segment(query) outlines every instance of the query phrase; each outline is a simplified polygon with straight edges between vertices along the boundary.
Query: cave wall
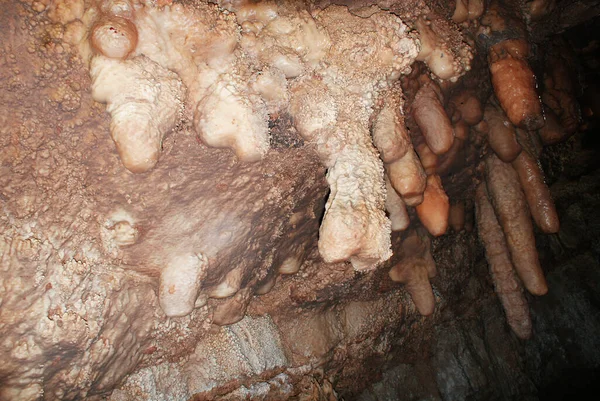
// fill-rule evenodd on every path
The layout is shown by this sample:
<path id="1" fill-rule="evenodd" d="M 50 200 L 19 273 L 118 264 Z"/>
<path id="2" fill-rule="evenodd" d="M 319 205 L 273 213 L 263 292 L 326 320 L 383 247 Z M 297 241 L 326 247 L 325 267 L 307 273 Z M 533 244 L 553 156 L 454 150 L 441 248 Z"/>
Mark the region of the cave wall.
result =
<path id="1" fill-rule="evenodd" d="M 0 400 L 106 399 L 115 400 L 260 399 L 464 400 L 552 399 L 570 388 L 593 387 L 600 359 L 596 340 L 600 224 L 596 211 L 599 204 L 596 121 L 586 110 L 593 110 L 594 93 L 583 92 L 598 80 L 584 62 L 577 88 L 585 118 L 577 134 L 545 147 L 540 158 L 561 223 L 559 233 L 547 235 L 535 230 L 539 258 L 550 292 L 542 297 L 524 295 L 531 312 L 533 338 L 521 341 L 511 330 L 495 291 L 474 217 L 474 185 L 485 179 L 479 159 L 492 153 L 484 136 L 472 127 L 463 152 L 439 174 L 451 203 L 465 202 L 464 222 L 437 237 L 414 208 L 408 208 L 411 230 L 391 232 L 382 205 L 383 168 L 391 164 L 372 156 L 385 153 L 370 143 L 371 118 L 365 110 L 385 108 L 388 101 L 406 112 L 416 97 L 418 76 L 450 98 L 467 86 L 485 100 L 492 92 L 485 51 L 472 35 L 479 20 L 458 24 L 451 19 L 455 4 L 432 2 L 362 2 L 316 2 L 314 11 L 341 4 L 318 22 L 341 30 L 339 17 L 364 23 L 352 33 L 374 28 L 369 17 L 382 11 L 384 25 L 398 18 L 409 27 L 396 39 L 404 52 L 388 72 L 405 76 L 402 88 L 390 84 L 388 100 L 365 107 L 351 90 L 330 95 L 348 110 L 342 129 L 354 133 L 341 139 L 357 144 L 361 174 L 345 171 L 332 178 L 346 156 L 338 142 L 309 137 L 298 122 L 305 115 L 293 108 L 281 108 L 286 100 L 266 101 L 261 124 L 268 127 L 267 151 L 254 161 L 235 134 L 224 142 L 234 150 L 217 148 L 197 128 L 198 120 L 189 106 L 194 93 L 170 101 L 178 104 L 165 119 L 173 122 L 159 143 L 160 152 L 149 171 L 138 171 L 114 132 L 115 116 L 91 97 L 97 81 L 89 57 L 94 51 L 73 43 L 73 38 L 96 25 L 82 17 L 96 2 L 2 1 L 0 11 L 4 41 L 0 59 L 0 200 L 2 204 L 0 329 L 1 342 Z M 379 208 L 371 214 L 352 214 L 343 206 L 339 215 L 365 220 L 349 232 L 361 232 L 357 246 L 325 263 L 323 254 L 334 255 L 337 248 L 324 243 L 324 211 L 331 210 L 335 182 L 353 203 Z M 345 83 L 357 81 L 358 93 L 371 90 L 371 82 L 385 85 L 371 64 L 346 66 L 344 59 L 331 56 L 326 67 L 314 67 L 305 59 L 301 67 L 326 77 L 334 66 Z M 456 60 L 450 72 L 430 58 L 418 62 L 419 19 L 426 12 L 439 39 Z M 589 4 L 583 14 L 579 2 L 558 2 L 543 19 L 528 26 L 573 26 L 598 13 L 598 4 Z M 308 116 L 326 110 L 323 99 L 303 96 L 332 89 L 302 77 L 294 84 L 299 106 L 310 105 Z M 205 13 L 197 18 L 222 18 L 219 23 L 232 27 L 237 3 L 180 2 Z M 418 286 L 391 280 L 388 272 L 412 258 L 419 267 Z M 536 58 L 530 62 L 539 77 L 543 76 L 547 35 L 542 29 L 530 31 Z M 423 141 L 412 115 L 402 113 L 415 147 Z M 333 231 L 332 242 L 341 248 L 354 239 Z M 171 73 L 154 69 L 157 80 L 176 81 Z M 144 4 L 150 11 L 171 3 L 160 1 Z M 407 237 L 418 238 L 417 246 L 406 248 Z M 435 261 L 436 276 L 425 268 Z M 179 73 L 186 87 L 192 88 L 184 73 Z M 561 40 L 573 40 L 575 34 L 567 32 Z M 129 93 L 125 84 L 114 93 Z M 582 52 L 592 39 L 574 50 Z M 425 155 L 416 151 L 425 168 Z M 510 9 L 521 2 L 507 2 Z"/>

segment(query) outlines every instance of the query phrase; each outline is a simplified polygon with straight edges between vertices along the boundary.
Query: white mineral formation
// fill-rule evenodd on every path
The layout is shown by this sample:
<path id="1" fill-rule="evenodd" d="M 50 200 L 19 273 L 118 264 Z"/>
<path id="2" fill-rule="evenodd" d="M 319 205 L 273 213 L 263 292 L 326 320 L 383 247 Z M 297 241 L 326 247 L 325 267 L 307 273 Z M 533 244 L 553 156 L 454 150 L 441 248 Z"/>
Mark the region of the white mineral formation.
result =
<path id="1" fill-rule="evenodd" d="M 471 21 L 479 19 L 483 13 L 485 9 L 485 0 L 456 0 L 455 10 L 452 18 L 455 22 L 460 23 L 467 21 Z"/>
<path id="2" fill-rule="evenodd" d="M 207 145 L 215 147 L 231 147 L 242 161 L 256 161 L 261 159 L 268 150 L 268 117 L 266 107 L 256 106 L 261 104 L 261 100 L 255 95 L 244 94 L 244 91 L 239 89 L 240 84 L 236 84 L 233 79 L 224 79 L 216 82 L 210 89 L 208 93 L 198 104 L 194 119 L 195 126 Z"/>
<path id="3" fill-rule="evenodd" d="M 304 53 L 305 68 L 314 68 L 313 75 L 297 81 L 292 87 L 290 110 L 295 119 L 296 126 L 305 139 L 315 144 L 324 164 L 330 169 L 327 177 L 331 190 L 320 232 L 319 249 L 322 257 L 329 262 L 350 260 L 356 269 L 369 269 L 389 258 L 391 224 L 384 214 L 385 190 L 382 165 L 369 135 L 369 123 L 376 101 L 416 56 L 415 42 L 407 36 L 406 28 L 399 19 L 388 13 L 376 13 L 367 19 L 354 16 L 344 7 L 329 7 L 314 16 L 318 26 L 323 26 L 322 31 L 313 29 L 311 25 L 304 27 L 305 39 L 296 41 L 311 44 Z M 323 53 L 323 46 L 332 42 L 336 44 Z M 317 58 L 322 55 L 323 59 L 317 67 L 313 67 Z"/>
<path id="4" fill-rule="evenodd" d="M 279 97 L 285 98 L 285 80 L 278 79 L 276 74 L 261 79 L 262 71 L 253 68 L 248 62 L 248 57 L 239 48 L 239 34 L 234 15 L 225 15 L 214 5 L 201 3 L 192 8 L 176 5 L 164 8 L 144 7 L 135 16 L 140 39 L 136 53 L 146 55 L 179 75 L 189 91 L 186 104 L 198 135 L 208 146 L 232 148 L 241 161 L 259 161 L 269 149 L 268 112 L 277 110 Z"/>
<path id="5" fill-rule="evenodd" d="M 292 115 L 296 128 L 308 143 L 314 145 L 328 171 L 327 178 L 331 190 L 320 231 L 319 252 L 326 262 L 350 261 L 356 270 L 371 269 L 391 257 L 390 241 L 391 224 L 385 213 L 386 194 L 383 165 L 373 140 L 385 161 L 412 165 L 407 171 L 416 177 L 401 177 L 393 167 L 389 169 L 392 186 L 411 204 L 419 203 L 424 189 L 424 176 L 404 127 L 400 86 L 391 87 L 417 58 L 418 43 L 398 17 L 388 12 L 377 11 L 364 18 L 351 14 L 346 7 L 330 6 L 323 10 L 309 11 L 292 2 L 273 3 L 269 2 L 223 1 L 218 4 L 197 3 L 194 7 L 178 4 L 156 7 L 146 2 L 106 0 L 88 8 L 83 19 L 88 27 L 93 57 L 90 64 L 95 99 L 106 103 L 112 117 L 111 132 L 124 165 L 133 172 L 147 171 L 157 162 L 163 137 L 178 123 L 180 102 L 185 102 L 186 118 L 191 119 L 199 136 L 208 146 L 232 148 L 241 161 L 259 161 L 269 149 L 269 115 L 287 111 Z M 430 42 L 437 46 L 444 41 L 439 38 L 428 39 L 429 31 L 423 31 L 421 57 L 427 57 L 433 72 L 446 79 L 458 77 L 464 70 L 461 59 L 448 54 L 442 63 L 440 55 L 424 55 Z M 395 230 L 408 224 L 408 217 L 394 214 Z M 236 286 L 213 290 L 219 296 L 229 296 Z M 379 113 L 372 140 L 370 132 L 374 113 Z M 391 97 L 382 111 L 377 105 L 386 97 Z M 407 192 L 400 183 L 403 179 L 410 184 Z M 82 56 L 91 53 L 81 44 Z M 193 305 L 193 300 L 187 300 L 184 305 Z M 192 310 L 187 306 L 176 310 Z"/>
<path id="6" fill-rule="evenodd" d="M 180 119 L 185 90 L 177 75 L 144 56 L 122 61 L 97 56 L 92 59 L 90 70 L 93 82 L 92 95 L 95 100 L 107 104 L 107 110 L 111 115 L 111 134 L 123 163 L 126 168 L 135 173 L 145 172 L 152 168 L 158 160 L 164 135 L 172 130 Z"/>
<path id="7" fill-rule="evenodd" d="M 380 157 L 384 163 L 390 163 L 401 158 L 412 148 L 412 144 L 406 128 L 402 112 L 402 93 L 396 85 L 384 101 L 384 105 L 378 113 L 372 126 L 372 134 L 374 144 L 380 153 Z"/>
<path id="8" fill-rule="evenodd" d="M 298 272 L 301 266 L 302 261 L 298 258 L 295 256 L 290 256 L 284 260 L 281 264 L 278 270 L 279 274 L 294 274 Z"/>
<path id="9" fill-rule="evenodd" d="M 238 292 L 240 288 L 243 275 L 242 277 L 243 270 L 240 268 L 236 268 L 229 271 L 222 282 L 217 285 L 208 295 L 212 298 L 226 298 L 231 296 Z"/>
<path id="10" fill-rule="evenodd" d="M 386 175 L 386 187 L 387 195 L 385 204 L 391 223 L 391 229 L 394 231 L 401 231 L 406 229 L 410 223 L 410 218 L 407 211 L 406 206 L 402 198 L 397 194 L 389 180 L 389 179 Z"/>
<path id="11" fill-rule="evenodd" d="M 385 189 L 381 184 L 379 177 L 383 176 L 383 169 L 374 152 L 370 154 L 363 151 L 357 146 L 353 149 L 347 145 L 345 152 L 340 155 L 326 177 L 331 190 L 326 207 L 326 211 L 319 233 L 319 251 L 326 262 L 340 262 L 349 258 L 356 269 L 368 269 L 391 257 L 390 242 L 391 223 L 384 214 Z"/>
<path id="12" fill-rule="evenodd" d="M 432 20 L 427 17 L 420 17 L 416 23 L 416 27 L 419 33 L 419 39 L 421 47 L 416 60 L 425 62 L 429 68 L 439 79 L 455 81 L 466 71 L 470 70 L 470 61 L 472 58 L 472 54 L 457 55 L 451 48 L 446 38 L 440 35 L 434 30 L 435 26 L 435 19 Z M 456 2 L 458 3 L 462 0 Z"/>
<path id="13" fill-rule="evenodd" d="M 204 276 L 208 267 L 208 260 L 203 254 L 190 254 L 175 257 L 164 267 L 160 274 L 159 295 L 159 299 L 160 305 L 166 315 L 171 317 L 184 316 L 190 313 L 194 308 L 201 284 L 201 280 Z"/>

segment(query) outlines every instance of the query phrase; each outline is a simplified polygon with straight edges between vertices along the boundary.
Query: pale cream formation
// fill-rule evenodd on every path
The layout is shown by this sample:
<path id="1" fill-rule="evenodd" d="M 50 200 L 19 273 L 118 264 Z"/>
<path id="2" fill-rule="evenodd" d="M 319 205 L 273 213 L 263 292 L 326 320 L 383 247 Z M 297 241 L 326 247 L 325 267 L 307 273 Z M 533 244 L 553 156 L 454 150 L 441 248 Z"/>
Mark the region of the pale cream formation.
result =
<path id="1" fill-rule="evenodd" d="M 423 196 L 426 186 L 426 174 L 419 158 L 414 150 L 410 149 L 403 157 L 387 165 L 386 170 L 393 187 L 402 198 L 407 206 L 415 206 L 419 204 L 423 201 Z"/>
<path id="2" fill-rule="evenodd" d="M 216 6 L 200 3 L 193 8 L 177 5 L 161 8 L 145 7 L 137 13 L 137 23 L 140 39 L 137 51 L 148 55 L 177 73 L 188 88 L 187 108 L 193 119 L 195 129 L 202 140 L 209 146 L 232 148 L 241 161 L 258 161 L 265 155 L 269 147 L 268 118 L 268 101 L 261 98 L 259 91 L 273 83 L 286 84 L 268 74 L 259 80 L 260 71 L 252 70 L 238 47 L 239 35 L 234 16 L 221 14 Z"/>
<path id="3" fill-rule="evenodd" d="M 470 70 L 470 63 L 473 57 L 471 53 L 467 51 L 463 54 L 455 54 L 451 47 L 444 37 L 437 34 L 432 27 L 436 20 L 435 16 L 419 17 L 416 22 L 416 28 L 419 33 L 419 39 L 421 46 L 417 59 L 424 62 L 437 77 L 444 80 L 450 80 L 454 82 L 467 71 Z"/>
<path id="4" fill-rule="evenodd" d="M 100 10 L 89 8 L 83 20 L 92 25 L 91 46 L 95 52 L 119 59 L 141 55 L 176 73 L 188 89 L 188 96 L 179 96 L 180 101 L 186 100 L 187 109 L 199 135 L 209 146 L 233 148 L 240 159 L 253 162 L 262 158 L 268 149 L 268 107 L 278 102 L 277 95 L 284 96 L 285 82 L 277 75 L 267 73 L 260 77 L 258 71 L 252 71 L 239 53 L 234 52 L 240 38 L 233 16 L 222 15 L 214 5 L 202 4 L 191 7 L 180 5 L 158 8 L 128 1 L 105 1 L 100 3 Z M 107 68 L 117 71 L 122 65 L 115 63 Z M 128 34 L 134 31 L 136 40 L 127 40 Z M 177 102 L 163 108 L 178 109 Z M 158 119 L 158 115 L 152 125 L 163 126 Z M 263 101 L 259 93 L 269 91 Z M 82 44 L 82 55 L 86 55 L 88 51 Z M 162 137 L 170 131 L 170 127 L 161 132 Z M 137 172 L 146 170 L 132 169 Z"/>
<path id="5" fill-rule="evenodd" d="M 399 85 L 394 85 L 383 100 L 383 105 L 376 115 L 372 127 L 373 142 L 380 154 L 381 160 L 385 163 L 390 163 L 401 158 L 413 147 L 408 133 L 406 129 L 403 112 L 403 95 Z"/>
<path id="6" fill-rule="evenodd" d="M 93 32 L 105 33 L 92 42 L 95 53 L 107 53 L 104 49 L 111 46 L 116 59 L 93 57 L 93 71 L 104 71 L 105 75 L 93 74 L 97 91 L 105 82 L 98 79 L 116 74 L 141 59 L 176 73 L 187 88 L 186 110 L 202 140 L 210 146 L 231 147 L 242 161 L 260 160 L 269 148 L 268 116 L 289 107 L 298 131 L 315 146 L 329 172 L 327 177 L 331 190 L 320 232 L 319 251 L 326 262 L 351 261 L 356 269 L 370 269 L 390 257 L 390 223 L 383 211 L 386 197 L 382 163 L 371 140 L 370 125 L 379 100 L 415 59 L 418 49 L 406 26 L 395 16 L 386 12 L 377 12 L 366 18 L 354 16 L 345 7 L 333 6 L 313 14 L 291 2 L 277 5 L 270 3 L 224 2 L 220 5 L 231 13 L 222 13 L 216 5 L 199 3 L 193 7 L 176 4 L 159 8 L 136 2 L 105 1 L 87 11 L 83 19 Z M 114 136 L 124 163 L 133 171 L 146 171 L 157 161 L 162 138 L 174 125 L 152 120 L 159 129 L 153 136 L 152 148 L 140 162 L 135 144 L 141 143 L 119 119 L 113 117 L 114 131 L 126 133 Z M 408 142 L 402 119 L 395 116 L 391 127 L 397 140 Z M 393 144 L 391 160 L 402 156 L 406 162 L 410 145 Z M 117 35 L 109 28 L 121 22 L 120 32 L 137 32 L 137 42 Z M 116 110 L 118 94 L 108 93 L 103 97 L 96 96 Z M 162 114 L 177 115 L 174 101 L 171 106 L 163 105 Z M 82 54 L 86 54 L 86 46 L 82 45 Z"/>
<path id="7" fill-rule="evenodd" d="M 453 20 L 458 23 L 462 23 L 468 21 L 474 21 L 478 20 L 483 13 L 485 9 L 485 0 L 456 0 L 456 3 L 454 13 L 452 17 Z"/>
<path id="8" fill-rule="evenodd" d="M 384 213 L 385 189 L 382 164 L 372 142 L 369 131 L 371 116 L 376 107 L 376 102 L 414 59 L 417 50 L 415 42 L 407 35 L 407 28 L 393 15 L 381 12 L 376 13 L 365 19 L 350 14 L 346 8 L 334 6 L 317 13 L 314 20 L 307 15 L 302 19 L 289 19 L 292 26 L 301 25 L 291 31 L 304 32 L 304 38 L 308 37 L 313 45 L 301 54 L 305 69 L 313 68 L 312 74 L 295 80 L 291 87 L 290 111 L 301 135 L 315 145 L 324 163 L 329 169 L 327 177 L 331 190 L 320 232 L 319 251 L 326 262 L 350 260 L 356 269 L 370 269 L 390 257 L 390 224 Z M 263 57 L 291 53 L 292 49 L 269 49 Z M 396 124 L 392 122 L 393 135 L 403 135 Z M 380 139 L 388 134 L 376 134 L 377 142 L 385 149 Z M 399 137 L 394 139 L 406 142 L 406 138 Z M 318 30 L 315 23 L 325 28 Z M 322 57 L 320 63 L 316 63 L 317 57 Z M 388 160 L 398 155 L 389 156 Z"/>
<path id="9" fill-rule="evenodd" d="M 406 205 L 401 197 L 397 194 L 389 180 L 386 174 L 386 188 L 387 194 L 385 206 L 388 213 L 388 216 L 391 222 L 391 227 L 392 231 L 404 231 L 410 224 L 410 218 L 406 209 Z"/>
<path id="10" fill-rule="evenodd" d="M 422 84 L 415 96 L 411 108 L 411 113 L 431 151 L 437 155 L 443 154 L 449 150 L 454 140 L 454 135 L 452 123 L 445 110 L 443 105 L 444 101 L 441 90 L 437 84 L 425 76 L 421 76 L 419 80 Z"/>
<path id="11" fill-rule="evenodd" d="M 406 228 L 409 223 L 406 207 L 407 204 L 413 206 L 421 202 L 425 188 L 425 176 L 423 160 L 418 158 L 406 128 L 403 110 L 403 95 L 400 87 L 396 83 L 384 98 L 382 106 L 376 113 L 372 126 L 373 141 L 378 151 L 386 169 L 386 185 L 387 191 L 386 206 L 392 225 L 392 230 L 400 231 Z"/>
<path id="12" fill-rule="evenodd" d="M 218 299 L 222 298 L 226 298 L 231 296 L 235 294 L 240 290 L 241 284 L 243 277 L 243 269 L 238 267 L 231 270 L 226 274 L 224 279 L 210 291 L 208 293 L 209 297 Z"/>
<path id="13" fill-rule="evenodd" d="M 102 17 L 93 25 L 90 35 L 90 39 L 92 48 L 97 54 L 101 54 L 107 57 L 118 59 L 125 59 L 134 51 L 137 45 L 138 37 L 137 29 L 133 23 L 127 19 L 119 16 L 114 15 L 110 16 Z"/>
<path id="14" fill-rule="evenodd" d="M 90 73 L 93 82 L 92 93 L 94 100 L 107 104 L 107 110 L 111 115 L 111 135 L 115 143 L 123 164 L 126 168 L 135 173 L 140 173 L 150 170 L 158 160 L 164 135 L 175 127 L 181 117 L 185 89 L 177 75 L 144 56 L 121 61 L 98 55 L 91 60 Z"/>
<path id="15" fill-rule="evenodd" d="M 206 273 L 208 266 L 208 260 L 203 254 L 190 254 L 188 255 L 179 255 L 169 262 L 162 271 L 160 276 L 159 291 L 159 302 L 161 307 L 167 316 L 171 317 L 184 316 L 192 312 L 195 306 L 198 296 L 202 280 Z"/>
<path id="16" fill-rule="evenodd" d="M 147 57 L 143 56 L 133 57 L 139 38 L 136 26 L 132 20 L 134 16 L 134 7 L 130 1 L 107 0 L 90 7 L 82 17 L 83 25 L 90 27 L 87 36 L 82 29 L 74 29 L 71 41 L 79 44 L 80 51 L 85 61 L 89 62 L 92 81 L 92 95 L 95 100 L 107 104 L 107 110 L 111 115 L 111 134 L 123 163 L 126 168 L 135 173 L 145 172 L 152 168 L 158 160 L 164 135 L 173 129 L 181 118 L 185 89 L 176 74 Z"/>

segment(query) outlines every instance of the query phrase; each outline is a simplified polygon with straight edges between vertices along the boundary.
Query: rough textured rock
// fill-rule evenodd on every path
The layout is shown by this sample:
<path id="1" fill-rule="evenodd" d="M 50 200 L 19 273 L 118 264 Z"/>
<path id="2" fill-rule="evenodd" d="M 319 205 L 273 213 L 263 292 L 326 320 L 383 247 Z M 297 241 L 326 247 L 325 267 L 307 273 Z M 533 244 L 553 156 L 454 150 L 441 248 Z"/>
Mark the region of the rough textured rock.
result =
<path id="1" fill-rule="evenodd" d="M 582 2 L 378 1 L 352 0 L 247 4 L 243 1 L 104 0 L 100 1 L 0 1 L 0 205 L 0 400 L 200 400 L 217 399 L 382 400 L 547 400 L 579 387 L 595 387 L 600 364 L 598 293 L 600 242 L 600 179 L 597 152 L 597 59 L 591 38 L 567 32 L 561 40 L 577 44 L 578 63 L 562 41 L 548 47 L 546 24 L 567 28 L 586 19 Z M 542 140 L 528 145 L 540 161 L 561 222 L 558 234 L 546 235 L 532 230 L 549 291 L 543 298 L 527 295 L 534 335 L 525 343 L 511 332 L 493 286 L 474 220 L 474 188 L 484 177 L 479 161 L 492 153 L 481 111 L 495 103 L 487 58 L 487 47 L 516 37 L 536 42 L 527 61 L 543 87 L 542 100 L 566 130 L 541 134 Z M 422 201 L 426 174 L 440 180 L 452 230 L 446 231 L 447 212 L 435 217 L 443 228 L 426 248 L 427 269 L 422 265 L 419 288 L 426 288 L 426 304 L 415 301 L 415 288 L 389 279 L 413 255 L 402 247 L 415 229 L 426 237 L 415 208 Z M 410 108 L 422 85 L 439 89 L 436 115 L 443 119 L 449 150 L 432 153 Z M 516 16 L 522 23 L 516 31 L 502 29 L 502 22 Z M 125 67 L 135 71 L 123 81 L 110 76 Z M 589 14 L 598 13 L 598 4 L 586 4 Z M 118 107 L 134 103 L 119 116 Z M 98 76 L 97 62 L 107 68 Z M 460 218 L 451 210 L 460 204 Z"/>

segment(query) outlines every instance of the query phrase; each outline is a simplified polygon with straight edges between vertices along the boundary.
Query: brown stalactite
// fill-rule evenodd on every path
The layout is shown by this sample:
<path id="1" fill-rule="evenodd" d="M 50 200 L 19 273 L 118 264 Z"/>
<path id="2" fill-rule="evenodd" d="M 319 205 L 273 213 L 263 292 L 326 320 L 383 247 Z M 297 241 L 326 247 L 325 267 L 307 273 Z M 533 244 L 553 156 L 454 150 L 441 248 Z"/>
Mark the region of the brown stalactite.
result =
<path id="1" fill-rule="evenodd" d="M 515 128 L 507 118 L 503 111 L 493 104 L 488 104 L 485 109 L 485 114 L 484 118 L 489 128 L 487 134 L 488 143 L 492 149 L 501 160 L 508 163 L 514 160 L 521 152 L 521 146 L 517 141 Z"/>
<path id="2" fill-rule="evenodd" d="M 435 306 L 435 299 L 429 279 L 435 277 L 436 273 L 435 263 L 431 255 L 429 239 L 427 237 L 421 236 L 413 230 L 403 241 L 400 253 L 401 257 L 401 261 L 390 269 L 389 275 L 392 280 L 404 284 L 420 314 L 424 316 L 429 316 L 434 312 Z"/>
<path id="3" fill-rule="evenodd" d="M 499 43 L 491 47 L 488 56 L 493 85 L 495 94 L 511 122 L 515 125 L 524 129 L 533 130 L 541 128 L 544 124 L 541 102 L 536 91 L 536 78 L 526 59 L 529 55 L 528 44 L 523 40 L 510 39 Z"/>
<path id="4" fill-rule="evenodd" d="M 532 146 L 526 146 L 516 159 L 512 161 L 512 166 L 516 170 L 528 204 L 532 217 L 536 224 L 544 233 L 550 234 L 559 232 L 559 218 L 551 195 L 549 189 L 546 184 L 543 171 L 536 156 L 529 150 Z M 530 136 L 524 131 L 522 142 L 526 141 Z"/>
<path id="5" fill-rule="evenodd" d="M 451 122 L 444 109 L 439 88 L 432 82 L 426 82 L 417 92 L 411 106 L 412 115 L 419 127 L 430 149 L 437 155 L 443 154 L 449 150 L 454 140 L 454 135 Z"/>
<path id="6" fill-rule="evenodd" d="M 416 207 L 417 214 L 421 222 L 432 236 L 439 236 L 445 234 L 448 226 L 449 202 L 448 197 L 445 192 L 440 177 L 436 174 L 427 176 L 427 186 L 424 192 L 423 202 Z"/>
<path id="7" fill-rule="evenodd" d="M 507 322 L 518 337 L 522 339 L 530 339 L 532 332 L 532 326 L 528 304 L 523 292 L 523 288 L 521 282 L 515 273 L 504 234 L 489 199 L 486 184 L 481 182 L 476 189 L 476 207 L 478 234 L 485 247 L 486 258 L 489 265 L 496 292 L 502 304 L 507 317 Z"/>
<path id="8" fill-rule="evenodd" d="M 517 173 L 510 164 L 505 163 L 494 154 L 489 154 L 485 160 L 486 184 L 493 206 L 506 238 L 512 261 L 518 274 L 528 291 L 535 295 L 544 295 L 548 290 L 545 278 L 539 262 L 531 220 L 525 196 L 521 187 Z"/>

